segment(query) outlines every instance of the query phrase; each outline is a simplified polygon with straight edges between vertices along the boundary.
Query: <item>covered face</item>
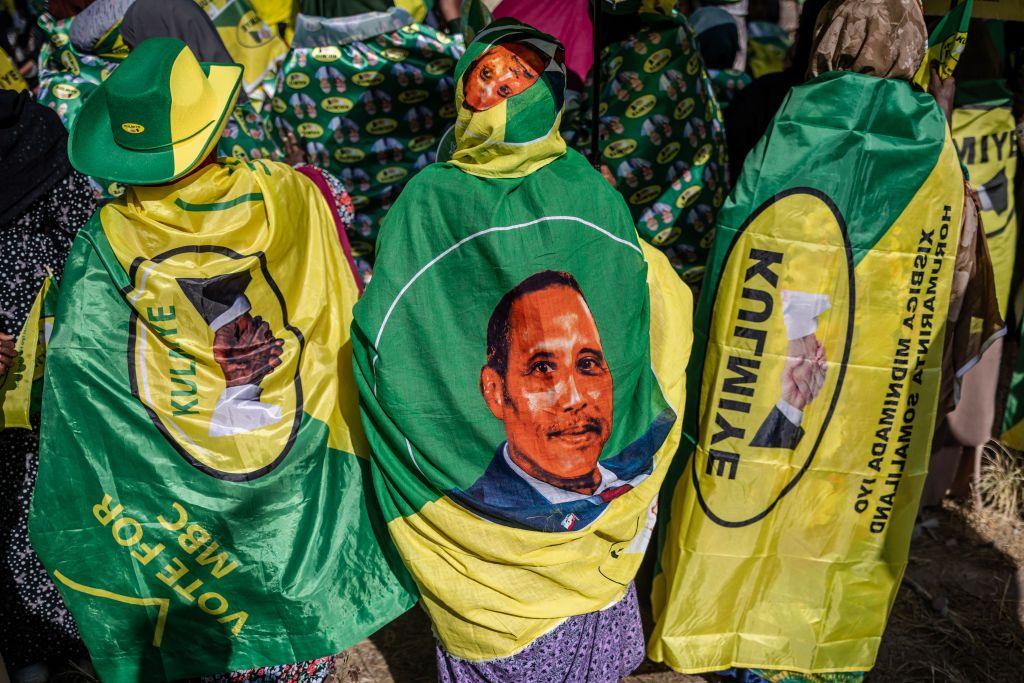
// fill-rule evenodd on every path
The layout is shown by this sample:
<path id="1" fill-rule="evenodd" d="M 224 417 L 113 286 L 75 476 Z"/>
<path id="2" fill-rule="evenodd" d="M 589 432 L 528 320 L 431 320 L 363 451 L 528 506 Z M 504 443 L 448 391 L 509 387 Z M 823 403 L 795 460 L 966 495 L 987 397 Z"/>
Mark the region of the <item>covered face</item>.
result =
<path id="1" fill-rule="evenodd" d="M 505 100 L 524 91 L 536 82 L 540 74 L 546 67 L 545 58 L 533 48 L 521 43 L 507 43 L 491 47 L 472 63 L 464 78 L 464 105 L 472 111 L 485 111 Z"/>
<path id="2" fill-rule="evenodd" d="M 927 48 L 927 32 L 920 0 L 831 0 L 821 11 L 818 17 L 808 73 L 811 78 L 829 71 L 848 71 L 887 78 L 911 80 L 921 64 Z"/>
<path id="3" fill-rule="evenodd" d="M 613 405 L 613 380 L 605 358 L 597 326 L 581 290 L 571 274 L 545 271 L 529 277 L 506 295 L 496 308 L 488 328 L 488 363 L 481 372 L 481 390 L 493 415 L 504 422 L 510 457 L 529 474 L 552 485 L 571 490 L 593 487 L 599 456 L 612 431 Z"/>

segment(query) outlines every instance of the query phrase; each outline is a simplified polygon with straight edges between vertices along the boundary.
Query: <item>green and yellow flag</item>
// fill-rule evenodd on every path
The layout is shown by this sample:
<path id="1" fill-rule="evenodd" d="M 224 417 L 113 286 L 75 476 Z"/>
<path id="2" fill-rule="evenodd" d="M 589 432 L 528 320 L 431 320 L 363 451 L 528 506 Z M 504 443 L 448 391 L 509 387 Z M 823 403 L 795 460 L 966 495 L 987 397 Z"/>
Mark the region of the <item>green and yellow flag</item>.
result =
<path id="1" fill-rule="evenodd" d="M 39 416 L 42 387 L 42 378 L 45 362 L 46 350 L 52 328 L 53 317 L 56 309 L 58 290 L 52 276 L 47 276 L 43 281 L 16 342 L 16 354 L 10 370 L 0 377 L 0 428 L 31 428 L 33 419 Z"/>
<path id="2" fill-rule="evenodd" d="M 973 0 L 962 0 L 943 17 L 935 27 L 929 37 L 927 53 L 913 81 L 927 91 L 930 83 L 932 63 L 936 65 L 940 77 L 945 80 L 952 75 L 966 44 L 973 3 Z"/>
<path id="3" fill-rule="evenodd" d="M 977 191 L 981 206 L 980 214 L 985 232 L 994 272 L 1000 315 L 1006 320 L 1018 237 L 1018 222 L 1015 198 L 1015 182 L 1019 157 L 1016 127 L 1011 107 L 1011 94 L 1002 80 L 959 82 L 952 118 L 952 134 L 961 161 L 967 169 L 971 186 Z"/>
<path id="4" fill-rule="evenodd" d="M 682 672 L 702 672 L 742 666 L 804 673 L 870 670 L 903 569 L 926 470 L 938 398 L 947 310 L 963 210 L 964 184 L 955 148 L 935 99 L 903 82 L 853 73 L 830 72 L 792 91 L 766 135 L 748 158 L 738 185 L 721 213 L 698 309 L 685 434 L 695 451 L 666 489 L 663 502 L 670 508 L 653 595 L 657 624 L 649 645 L 650 656 Z"/>
<path id="5" fill-rule="evenodd" d="M 103 681 L 169 680 L 304 660 L 343 651 L 397 616 L 414 603 L 414 589 L 388 541 L 369 489 L 368 449 L 359 421 L 348 330 L 358 287 L 343 255 L 330 208 L 312 181 L 280 163 L 226 160 L 169 186 L 133 188 L 97 213 L 77 237 L 64 272 L 57 322 L 48 355 L 39 473 L 30 516 L 31 541 L 75 618 Z"/>
<path id="6" fill-rule="evenodd" d="M 476 661 L 511 656 L 571 616 L 600 610 L 622 599 L 639 566 L 656 520 L 658 491 L 679 442 L 691 319 L 691 296 L 662 253 L 640 241 L 621 196 L 557 133 L 565 86 L 561 46 L 553 39 L 510 20 L 499 20 L 477 34 L 456 68 L 458 113 L 450 161 L 430 165 L 410 182 L 384 221 L 375 275 L 356 309 L 353 327 L 354 360 L 365 426 L 373 450 L 374 482 L 392 537 L 418 585 L 440 641 L 452 655 Z M 492 73 L 506 73 L 501 89 L 493 86 Z"/>

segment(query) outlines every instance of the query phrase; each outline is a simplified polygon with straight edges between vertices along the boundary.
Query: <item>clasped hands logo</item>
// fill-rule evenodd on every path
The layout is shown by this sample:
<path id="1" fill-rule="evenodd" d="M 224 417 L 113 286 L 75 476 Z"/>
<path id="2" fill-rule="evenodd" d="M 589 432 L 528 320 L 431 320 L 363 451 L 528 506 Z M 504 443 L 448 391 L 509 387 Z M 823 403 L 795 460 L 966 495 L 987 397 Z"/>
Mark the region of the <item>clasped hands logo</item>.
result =
<path id="1" fill-rule="evenodd" d="M 130 374 L 133 392 L 146 408 L 150 417 L 174 448 L 192 465 L 215 477 L 236 481 L 252 480 L 273 470 L 284 458 L 295 440 L 302 412 L 302 394 L 298 366 L 303 340 L 300 332 L 288 324 L 280 291 L 269 275 L 262 254 L 243 255 L 221 247 L 192 247 L 195 251 L 175 250 L 133 266 L 130 276 L 138 285 L 128 294 L 132 307 Z M 212 273 L 197 278 L 195 273 Z"/>

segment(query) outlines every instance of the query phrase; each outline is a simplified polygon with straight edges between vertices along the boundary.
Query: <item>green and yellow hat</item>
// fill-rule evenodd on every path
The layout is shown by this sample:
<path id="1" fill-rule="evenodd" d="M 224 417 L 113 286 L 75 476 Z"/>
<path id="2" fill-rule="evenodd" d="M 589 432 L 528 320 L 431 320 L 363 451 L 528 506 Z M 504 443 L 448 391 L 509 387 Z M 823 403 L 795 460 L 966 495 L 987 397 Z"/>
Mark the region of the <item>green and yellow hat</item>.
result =
<path id="1" fill-rule="evenodd" d="M 184 42 L 172 38 L 153 38 L 142 42 L 86 101 L 71 130 L 68 145 L 69 157 L 73 166 L 84 174 L 133 185 L 148 185 L 169 182 L 187 174 L 214 149 L 238 95 L 243 68 L 239 65 L 199 63 Z"/>

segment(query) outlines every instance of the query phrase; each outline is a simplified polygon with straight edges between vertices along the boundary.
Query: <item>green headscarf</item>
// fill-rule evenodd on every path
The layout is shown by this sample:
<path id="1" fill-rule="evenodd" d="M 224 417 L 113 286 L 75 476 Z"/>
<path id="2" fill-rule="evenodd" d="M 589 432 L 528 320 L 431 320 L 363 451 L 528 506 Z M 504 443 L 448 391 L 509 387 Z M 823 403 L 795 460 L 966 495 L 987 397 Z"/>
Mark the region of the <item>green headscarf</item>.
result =
<path id="1" fill-rule="evenodd" d="M 564 100 L 565 79 L 564 50 L 557 40 L 513 19 L 501 19 L 478 33 L 455 67 L 457 119 L 446 149 L 443 141 L 441 156 L 465 172 L 484 177 L 523 177 L 544 166 L 565 153 L 566 145 L 559 132 Z M 494 80 L 512 75 L 511 87 L 513 93 L 485 108 L 472 106 L 474 82 L 481 83 L 480 72 L 487 68 L 486 59 L 513 60 L 506 72 L 492 76 Z M 515 92 L 516 86 L 531 82 L 523 91 Z M 522 46 L 533 48 L 533 52 L 523 52 Z M 468 102 L 466 91 L 467 83 L 471 88 Z M 503 46 L 516 42 L 512 50 Z"/>

